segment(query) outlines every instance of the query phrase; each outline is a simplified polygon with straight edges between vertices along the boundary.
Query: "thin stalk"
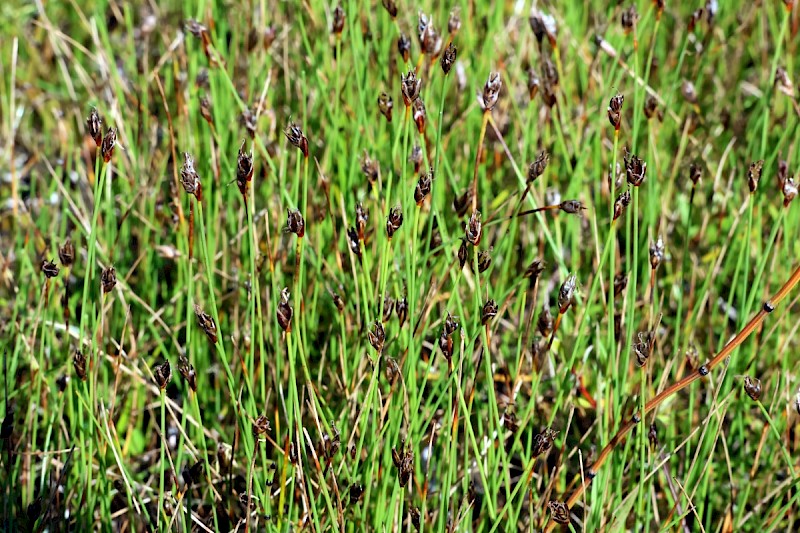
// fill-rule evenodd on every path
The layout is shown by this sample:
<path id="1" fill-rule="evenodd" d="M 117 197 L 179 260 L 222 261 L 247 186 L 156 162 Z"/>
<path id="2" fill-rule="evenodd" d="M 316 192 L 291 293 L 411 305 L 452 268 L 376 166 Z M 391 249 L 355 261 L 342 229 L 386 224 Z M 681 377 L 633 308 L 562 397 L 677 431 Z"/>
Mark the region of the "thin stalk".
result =
<path id="1" fill-rule="evenodd" d="M 166 444 L 166 405 L 165 390 L 161 388 L 160 393 L 161 407 L 160 405 L 161 436 L 160 441 L 161 443 L 159 471 L 159 484 L 158 507 L 157 520 L 156 527 L 160 529 L 162 515 L 166 518 L 166 513 L 164 507 L 164 480 Z"/>
<path id="2" fill-rule="evenodd" d="M 481 127 L 475 161 L 472 185 L 472 210 L 473 212 L 477 211 L 478 203 L 478 177 L 480 161 L 483 149 L 483 142 L 485 137 L 487 126 L 491 113 L 488 109 L 483 112 Z"/>
<path id="3" fill-rule="evenodd" d="M 611 246 L 609 261 L 609 286 L 607 296 L 607 305 L 608 309 L 607 314 L 609 320 L 608 335 L 608 350 L 612 361 L 616 356 L 615 327 L 614 294 L 613 287 L 616 274 L 615 259 L 616 251 L 615 224 L 611 224 L 609 230 L 609 239 Z M 609 220 L 613 222 L 614 206 L 616 195 L 617 161 L 618 155 L 619 133 L 619 129 L 615 129 L 614 136 L 611 176 L 609 188 L 610 192 L 609 203 Z"/>
<path id="4" fill-rule="evenodd" d="M 797 475 L 794 466 L 794 462 L 790 456 L 786 448 L 783 444 L 783 439 L 767 409 L 759 399 L 756 403 L 764 416 L 771 431 L 777 442 L 786 461 L 789 474 L 792 479 L 797 479 Z"/>
<path id="5" fill-rule="evenodd" d="M 753 193 L 750 193 L 748 199 L 747 228 L 744 242 L 742 244 L 740 253 L 744 255 L 744 271 L 741 280 L 741 302 L 748 302 L 748 285 L 750 274 L 750 266 L 751 244 L 754 204 L 755 202 Z M 741 321 L 749 314 L 749 306 L 742 310 Z M 742 325 L 740 321 L 739 328 Z"/>
<path id="6" fill-rule="evenodd" d="M 681 345 L 681 336 L 683 329 L 682 316 L 683 318 L 683 306 L 687 296 L 684 293 L 684 285 L 685 281 L 684 277 L 687 270 L 688 251 L 692 218 L 694 196 L 696 191 L 696 185 L 693 184 L 690 196 L 690 200 L 688 208 L 688 213 L 685 228 L 684 247 L 683 245 L 681 264 L 679 275 L 679 286 L 680 295 L 677 302 L 676 323 L 676 338 L 675 347 L 680 349 Z"/>

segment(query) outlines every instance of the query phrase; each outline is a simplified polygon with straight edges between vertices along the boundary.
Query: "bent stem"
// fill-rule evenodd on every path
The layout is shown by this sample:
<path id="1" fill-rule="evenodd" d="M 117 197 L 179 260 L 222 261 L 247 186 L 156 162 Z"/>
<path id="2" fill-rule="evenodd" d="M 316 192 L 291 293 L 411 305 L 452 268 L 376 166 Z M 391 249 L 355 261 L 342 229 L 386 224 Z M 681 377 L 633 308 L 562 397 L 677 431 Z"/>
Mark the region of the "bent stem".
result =
<path id="1" fill-rule="evenodd" d="M 762 308 L 747 324 L 742 330 L 738 333 L 707 363 L 694 372 L 675 382 L 647 402 L 643 411 L 636 412 L 621 427 L 599 454 L 596 460 L 588 470 L 586 476 L 566 501 L 568 507 L 572 507 L 578 500 L 588 487 L 598 471 L 632 428 L 642 421 L 646 415 L 655 409 L 667 399 L 709 374 L 711 370 L 721 363 L 737 348 L 759 327 L 766 317 L 796 286 L 800 280 L 800 266 L 798 266 L 789 278 L 771 299 L 767 300 Z M 552 531 L 556 524 L 550 518 L 544 531 Z"/>

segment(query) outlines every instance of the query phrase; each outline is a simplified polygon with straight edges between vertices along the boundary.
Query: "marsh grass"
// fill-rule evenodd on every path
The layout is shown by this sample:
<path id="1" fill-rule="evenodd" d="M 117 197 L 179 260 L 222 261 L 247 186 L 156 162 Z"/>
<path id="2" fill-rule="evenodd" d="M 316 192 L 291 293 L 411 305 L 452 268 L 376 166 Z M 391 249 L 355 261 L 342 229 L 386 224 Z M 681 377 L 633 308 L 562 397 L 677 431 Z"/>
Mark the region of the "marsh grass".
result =
<path id="1" fill-rule="evenodd" d="M 798 10 L 791 2 L 486 3 L 266 2 L 175 1 L 149 5 L 96 1 L 3 4 L 0 10 L 0 114 L 3 136 L 0 195 L 0 322 L 3 374 L 0 474 L 3 530 L 289 531 L 292 526 L 317 531 L 528 531 L 561 528 L 577 531 L 790 531 L 798 528 L 800 388 L 796 371 L 798 248 L 795 175 L 800 167 L 796 73 Z"/>

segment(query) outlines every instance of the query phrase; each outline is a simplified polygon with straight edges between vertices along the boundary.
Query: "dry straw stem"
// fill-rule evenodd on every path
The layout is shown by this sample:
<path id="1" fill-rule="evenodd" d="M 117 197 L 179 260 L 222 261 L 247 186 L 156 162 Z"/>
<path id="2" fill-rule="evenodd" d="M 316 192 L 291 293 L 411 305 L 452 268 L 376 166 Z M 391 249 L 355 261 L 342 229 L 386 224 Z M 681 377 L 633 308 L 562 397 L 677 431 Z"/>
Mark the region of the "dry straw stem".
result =
<path id="1" fill-rule="evenodd" d="M 654 410 L 668 398 L 706 376 L 748 338 L 760 325 L 764 320 L 794 288 L 800 281 L 800 266 L 798 266 L 790 277 L 776 293 L 773 297 L 767 300 L 757 314 L 707 363 L 701 366 L 695 371 L 669 386 L 649 401 L 644 408 L 644 412 L 635 412 L 630 419 L 624 423 L 600 453 L 592 465 L 586 472 L 582 482 L 569 497 L 566 501 L 568 507 L 572 508 L 588 487 L 598 471 L 608 459 L 613 451 L 631 429 L 643 420 L 646 415 Z M 557 525 L 551 519 L 547 525 L 545 531 L 550 531 Z"/>

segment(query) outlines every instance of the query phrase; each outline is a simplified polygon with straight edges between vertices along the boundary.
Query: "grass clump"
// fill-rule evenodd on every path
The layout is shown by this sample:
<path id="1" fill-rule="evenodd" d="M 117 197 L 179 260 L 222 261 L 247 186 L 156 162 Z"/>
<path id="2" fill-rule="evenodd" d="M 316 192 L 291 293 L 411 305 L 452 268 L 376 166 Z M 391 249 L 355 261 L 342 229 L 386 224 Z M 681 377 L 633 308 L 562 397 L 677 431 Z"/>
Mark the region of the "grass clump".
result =
<path id="1" fill-rule="evenodd" d="M 800 113 L 794 70 L 799 13 L 793 2 L 486 3 L 320 2 L 236 5 L 208 0 L 141 4 L 87 0 L 73 4 L 11 3 L 0 8 L 0 115 L 4 142 L 0 221 L 0 324 L 3 376 L 0 470 L 3 530 L 316 531 L 504 531 L 575 530 L 790 531 L 798 528 L 800 387 L 796 373 L 798 280 L 797 135 Z"/>

